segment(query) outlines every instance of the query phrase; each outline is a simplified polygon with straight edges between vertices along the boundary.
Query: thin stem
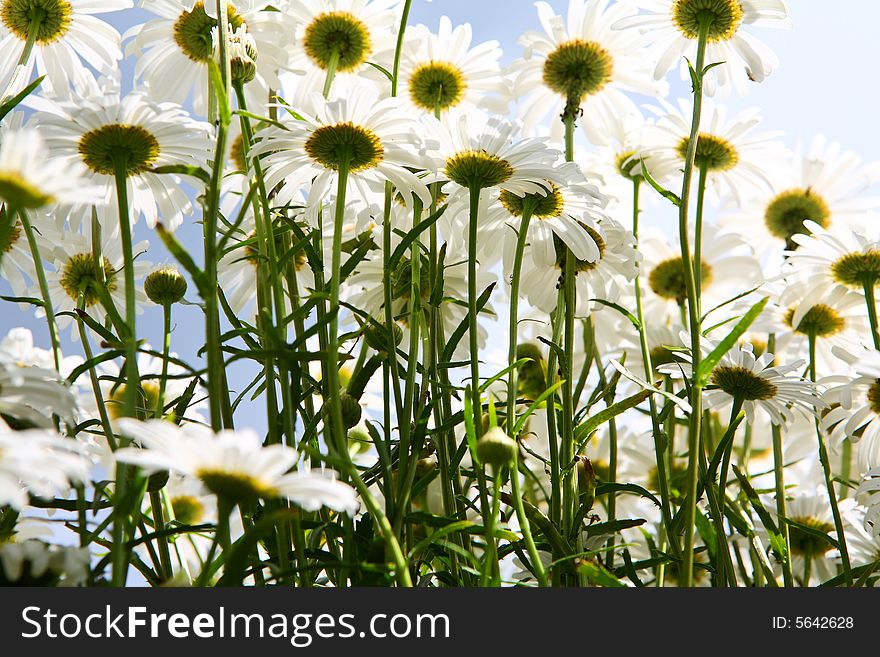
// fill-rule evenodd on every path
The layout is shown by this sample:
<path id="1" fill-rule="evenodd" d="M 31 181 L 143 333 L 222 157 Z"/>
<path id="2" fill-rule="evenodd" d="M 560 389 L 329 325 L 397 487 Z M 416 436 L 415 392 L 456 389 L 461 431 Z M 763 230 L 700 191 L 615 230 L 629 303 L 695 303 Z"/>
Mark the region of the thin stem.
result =
<path id="1" fill-rule="evenodd" d="M 698 36 L 692 124 L 685 159 L 683 180 L 679 208 L 679 235 L 683 269 L 687 293 L 689 325 L 691 344 L 692 370 L 694 374 L 690 396 L 691 410 L 689 418 L 687 484 L 685 507 L 684 548 L 682 567 L 682 583 L 686 588 L 694 585 L 694 553 L 698 468 L 702 412 L 702 388 L 696 376 L 701 358 L 701 327 L 699 311 L 700 304 L 699 293 L 694 277 L 694 262 L 691 256 L 689 242 L 689 204 L 702 110 L 702 81 L 708 32 L 708 21 L 701 18 Z"/>
<path id="2" fill-rule="evenodd" d="M 169 364 L 171 335 L 171 310 L 172 304 L 168 303 L 163 303 L 163 340 L 162 363 L 161 373 L 155 411 L 156 418 L 162 418 L 164 415 L 165 392 L 166 390 Z"/>
<path id="3" fill-rule="evenodd" d="M 501 474 L 502 468 L 493 466 L 494 471 L 493 484 L 493 500 L 491 511 L 486 518 L 485 527 L 486 547 L 480 585 L 484 587 L 496 585 L 496 573 L 498 564 L 496 527 L 500 506 L 500 496 Z M 516 476 L 517 472 L 511 475 Z"/>
<path id="4" fill-rule="evenodd" d="M 832 512 L 845 582 L 847 587 L 852 587 L 853 580 L 850 560 L 842 518 L 839 509 L 837 496 L 835 492 L 831 467 L 824 435 L 817 419 L 814 421 L 818 444 L 819 459 L 822 467 L 827 491 Z M 811 381 L 816 382 L 816 335 L 811 331 L 808 336 L 809 348 L 809 375 Z"/>
<path id="5" fill-rule="evenodd" d="M 328 351 L 324 361 L 324 376 L 328 382 L 328 397 L 324 400 L 330 404 L 330 431 L 326 438 L 327 444 L 341 454 L 349 452 L 343 422 L 340 391 L 338 358 L 340 347 L 338 331 L 340 306 L 339 302 L 342 241 L 349 170 L 351 156 L 346 147 L 340 147 L 338 160 L 337 189 L 331 261 L 329 338 Z"/>
<path id="6" fill-rule="evenodd" d="M 782 563 L 783 575 L 783 582 L 785 587 L 793 587 L 793 580 L 789 526 L 785 521 L 786 515 L 786 495 L 784 479 L 784 460 L 782 444 L 782 431 L 780 426 L 773 424 L 771 427 L 773 446 L 776 508 L 779 528 L 785 545 L 785 555 Z"/>
<path id="7" fill-rule="evenodd" d="M 512 497 L 516 514 L 532 565 L 534 573 L 541 587 L 548 587 L 547 576 L 532 534 L 529 521 L 525 512 L 517 462 L 518 458 L 518 452 L 511 467 L 511 483 Z"/>
<path id="8" fill-rule="evenodd" d="M 332 48 L 326 71 L 325 79 L 322 92 L 325 99 L 329 97 L 332 86 L 337 70 L 340 58 L 340 53 L 338 47 Z"/>
<path id="9" fill-rule="evenodd" d="M 403 7 L 400 24 L 398 30 L 392 71 L 391 90 L 391 96 L 396 97 L 398 93 L 400 63 L 407 22 L 412 4 L 412 0 L 406 0 Z"/>
<path id="10" fill-rule="evenodd" d="M 478 314 L 477 302 L 478 298 L 477 277 L 477 242 L 481 188 L 472 184 L 469 188 L 469 219 L 468 258 L 468 306 L 471 389 L 476 437 L 478 441 L 482 434 L 482 409 L 480 389 L 479 363 Z"/>
<path id="11" fill-rule="evenodd" d="M 137 364 L 136 311 L 136 295 L 133 246 L 127 188 L 127 168 L 125 162 L 116 161 L 115 175 L 120 231 L 123 255 L 125 302 L 125 319 L 128 335 L 122 336 L 125 342 L 126 366 L 126 383 L 123 409 L 126 417 L 137 417 L 139 379 Z M 95 263 L 99 268 L 102 263 Z"/>
<path id="12" fill-rule="evenodd" d="M 654 395 L 648 397 L 655 454 L 655 459 L 663 523 L 665 531 L 676 553 L 680 552 L 679 544 L 675 533 L 672 529 L 672 516 L 664 440 L 664 436 L 660 423 L 657 405 Z M 649 343 L 648 327 L 644 315 L 641 285 L 641 270 L 639 266 L 634 281 L 634 291 L 636 307 L 636 316 L 639 323 L 639 337 L 642 362 L 646 381 L 653 383 L 654 371 Z M 633 235 L 637 245 L 639 233 L 641 176 L 633 178 Z"/>
<path id="13" fill-rule="evenodd" d="M 520 281 L 522 264 L 534 202 L 530 199 L 524 202 L 518 233 L 517 243 L 512 267 L 509 306 L 509 319 L 508 334 L 509 338 L 508 353 L 508 365 L 512 366 L 517 360 L 518 326 L 518 308 Z M 507 414 L 506 425 L 512 438 L 518 438 L 511 432 L 516 422 L 516 401 L 518 390 L 518 368 L 514 367 L 510 371 L 508 378 L 507 395 Z"/>
<path id="14" fill-rule="evenodd" d="M 29 19 L 28 34 L 22 51 L 13 74 L 0 100 L 0 105 L 13 96 L 22 76 L 27 68 L 36 40 L 41 25 L 45 17 L 45 13 L 43 9 L 39 7 L 32 7 Z"/>
<path id="15" fill-rule="evenodd" d="M 52 300 L 50 294 L 38 244 L 36 240 L 35 232 L 24 209 L 19 209 L 18 214 L 29 245 L 43 302 L 53 354 L 55 369 L 60 370 L 61 358 L 57 327 Z M 10 210 L 9 214 L 14 217 L 15 213 Z"/>

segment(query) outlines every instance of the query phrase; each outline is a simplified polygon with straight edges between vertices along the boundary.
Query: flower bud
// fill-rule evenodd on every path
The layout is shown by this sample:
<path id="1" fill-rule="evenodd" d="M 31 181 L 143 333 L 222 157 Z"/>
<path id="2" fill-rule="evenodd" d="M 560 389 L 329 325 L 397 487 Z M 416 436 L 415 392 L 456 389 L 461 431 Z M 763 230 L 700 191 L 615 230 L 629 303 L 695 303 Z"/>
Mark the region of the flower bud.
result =
<path id="1" fill-rule="evenodd" d="M 492 427 L 478 440 L 476 450 L 477 456 L 482 463 L 498 468 L 508 465 L 513 462 L 517 454 L 518 445 L 515 440 L 510 437 L 499 427 Z"/>
<path id="2" fill-rule="evenodd" d="M 364 326 L 364 337 L 367 344 L 376 351 L 388 353 L 394 350 L 390 342 L 387 327 L 373 320 L 369 320 Z M 403 329 L 395 323 L 393 325 L 393 344 L 395 347 L 401 343 L 403 339 Z"/>
<path id="3" fill-rule="evenodd" d="M 156 304 L 162 305 L 178 303 L 184 296 L 187 289 L 187 282 L 183 275 L 175 268 L 171 266 L 166 266 L 155 270 L 146 277 L 144 287 L 147 297 Z"/>
<path id="4" fill-rule="evenodd" d="M 245 84 L 253 80 L 256 75 L 256 62 L 258 54 L 256 44 L 252 36 L 247 32 L 246 27 L 242 26 L 234 31 L 229 30 L 228 54 L 231 72 L 231 78 L 234 83 Z M 219 50 L 218 46 L 219 36 L 219 29 L 213 28 L 212 33 L 214 48 L 214 58 L 219 61 Z"/>
<path id="5" fill-rule="evenodd" d="M 341 392 L 340 396 L 343 424 L 346 430 L 351 429 L 360 423 L 362 415 L 362 408 L 358 400 L 354 397 L 346 392 Z"/>
<path id="6" fill-rule="evenodd" d="M 589 511 L 593 505 L 597 483 L 596 475 L 591 460 L 585 456 L 580 455 L 576 457 L 576 466 L 578 479 L 579 493 L 579 500 L 585 511 Z"/>

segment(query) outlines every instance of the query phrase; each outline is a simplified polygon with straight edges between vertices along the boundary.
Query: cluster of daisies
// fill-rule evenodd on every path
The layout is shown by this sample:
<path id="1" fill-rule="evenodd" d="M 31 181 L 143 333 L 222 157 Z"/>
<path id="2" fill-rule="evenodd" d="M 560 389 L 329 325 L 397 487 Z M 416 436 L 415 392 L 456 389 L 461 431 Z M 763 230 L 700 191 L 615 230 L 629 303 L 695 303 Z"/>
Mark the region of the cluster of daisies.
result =
<path id="1" fill-rule="evenodd" d="M 24 0 L 0 0 L 0 268 L 8 313 L 34 312 L 49 339 L 39 348 L 27 329 L 13 328 L 0 343 L 0 583 L 40 585 L 210 584 L 371 585 L 793 586 L 873 584 L 880 553 L 880 343 L 875 294 L 880 278 L 879 163 L 869 163 L 819 134 L 791 148 L 781 132 L 762 128 L 759 109 L 731 113 L 724 100 L 766 80 L 779 62 L 753 32 L 790 26 L 785 0 L 569 0 L 565 16 L 540 1 L 518 58 L 504 66 L 498 42 L 477 42 L 469 24 L 408 25 L 410 0 L 138 0 Z M 694 83 L 693 96 L 669 98 L 671 69 Z"/>

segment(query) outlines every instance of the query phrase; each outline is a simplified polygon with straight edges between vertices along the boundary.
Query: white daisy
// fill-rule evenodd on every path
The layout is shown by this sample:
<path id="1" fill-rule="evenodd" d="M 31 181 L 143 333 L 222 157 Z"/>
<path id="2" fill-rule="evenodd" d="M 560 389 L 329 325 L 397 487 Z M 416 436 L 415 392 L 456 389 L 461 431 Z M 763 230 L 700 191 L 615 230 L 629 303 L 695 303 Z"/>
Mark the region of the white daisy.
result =
<path id="1" fill-rule="evenodd" d="M 814 383 L 796 374 L 797 370 L 803 372 L 804 360 L 782 365 L 774 365 L 776 355 L 765 352 L 756 358 L 752 344 L 747 343 L 741 346 L 736 346 L 723 356 L 710 375 L 709 383 L 704 392 L 706 408 L 728 408 L 734 400 L 741 402 L 749 425 L 754 422 L 756 408 L 760 408 L 769 415 L 774 424 L 783 425 L 793 421 L 795 411 L 812 414 L 825 406 Z M 671 363 L 661 367 L 660 371 L 671 372 L 682 369 L 687 377 L 691 375 L 689 365 Z M 705 357 L 718 345 L 714 341 L 705 340 L 700 343 Z M 691 357 L 686 352 L 677 352 L 680 358 L 689 362 Z M 690 338 L 684 333 L 683 340 Z"/>
<path id="2" fill-rule="evenodd" d="M 754 133 L 761 120 L 758 108 L 745 109 L 730 117 L 726 107 L 704 98 L 700 130 L 698 135 L 695 162 L 695 172 L 704 167 L 707 173 L 707 187 L 720 199 L 733 199 L 740 207 L 750 195 L 770 187 L 769 171 L 785 152 L 781 143 L 775 139 L 783 133 L 778 131 Z M 668 166 L 676 165 L 679 171 L 683 169 L 689 140 L 693 112 L 691 100 L 680 99 L 677 106 L 661 100 L 661 107 L 647 107 L 658 117 L 655 125 L 645 129 L 643 133 L 647 149 L 656 158 L 666 161 Z"/>
<path id="3" fill-rule="evenodd" d="M 16 541 L 0 544 L 0 586 L 37 586 L 41 587 L 56 586 L 60 587 L 81 586 L 87 582 L 91 557 L 88 549 L 79 547 L 52 545 L 41 540 L 29 539 L 20 542 Z"/>
<path id="4" fill-rule="evenodd" d="M 864 292 L 866 285 L 874 288 L 880 279 L 880 235 L 874 230 L 855 231 L 845 225 L 836 224 L 827 229 L 808 219 L 803 226 L 810 234 L 794 234 L 791 239 L 797 246 L 796 250 L 788 252 L 788 264 L 809 287 L 825 289 L 840 285 L 859 292 Z"/>
<path id="5" fill-rule="evenodd" d="M 272 126 L 260 132 L 260 139 L 254 148 L 254 154 L 265 155 L 265 181 L 268 189 L 281 186 L 275 197 L 276 205 L 290 205 L 297 198 L 301 187 L 309 186 L 308 203 L 313 209 L 321 207 L 330 192 L 335 192 L 335 183 L 343 154 L 347 154 L 349 184 L 355 194 L 346 198 L 372 199 L 371 184 L 375 190 L 382 190 L 386 181 L 391 181 L 404 196 L 417 195 L 427 207 L 431 202 L 431 196 L 424 182 L 406 167 L 422 168 L 425 162 L 417 156 L 419 127 L 414 119 L 400 111 L 397 99 L 391 98 L 380 100 L 374 88 L 360 83 L 349 85 L 336 85 L 338 95 L 327 102 L 320 94 L 311 94 L 310 101 L 312 113 L 300 110 L 302 118 L 294 118 L 286 114 L 282 119 L 283 127 Z"/>
<path id="6" fill-rule="evenodd" d="M 514 76 L 514 96 L 520 102 L 520 116 L 529 135 L 548 117 L 552 117 L 551 137 L 557 142 L 562 141 L 562 122 L 557 119 L 572 98 L 584 112 L 584 119 L 580 122 L 588 138 L 595 143 L 607 143 L 608 127 L 623 117 L 634 117 L 639 113 L 634 103 L 626 94 L 632 92 L 654 96 L 667 94 L 666 84 L 650 81 L 650 66 L 641 47 L 643 41 L 637 32 L 612 30 L 611 25 L 636 12 L 622 3 L 611 3 L 607 0 L 569 0 L 567 18 L 556 14 L 547 2 L 536 3 L 539 20 L 544 32 L 528 31 L 518 41 L 525 49 L 524 57 L 513 64 L 511 72 Z"/>
<path id="7" fill-rule="evenodd" d="M 387 85 L 387 78 L 367 63 L 377 64 L 389 71 L 393 69 L 393 58 L 403 5 L 401 0 L 289 0 L 286 12 L 297 29 L 293 42 L 298 45 L 291 54 L 291 68 L 300 79 L 299 83 L 314 91 L 322 90 L 328 70 L 333 68 L 339 78 L 366 77 Z"/>
<path id="8" fill-rule="evenodd" d="M 357 495 L 351 487 L 328 476 L 301 471 L 289 472 L 299 459 L 295 449 L 282 445 L 263 445 L 259 436 L 251 430 L 225 431 L 216 434 L 206 427 L 190 424 L 180 427 L 161 420 L 140 422 L 122 418 L 119 423 L 119 430 L 143 446 L 123 448 L 116 452 L 116 458 L 121 462 L 133 464 L 150 471 L 168 470 L 198 479 L 214 494 L 232 504 L 259 499 L 287 498 L 307 511 L 317 511 L 323 506 L 352 515 L 360 508 Z"/>
<path id="9" fill-rule="evenodd" d="M 740 93 L 746 91 L 748 81 L 762 82 L 778 65 L 778 59 L 768 47 L 742 28 L 746 26 L 789 28 L 788 9 L 784 0 L 625 0 L 632 6 L 639 8 L 643 13 L 622 19 L 614 25 L 615 29 L 634 29 L 645 33 L 655 48 L 656 66 L 654 70 L 654 79 L 661 79 L 677 63 L 681 64 L 683 81 L 689 79 L 685 59 L 695 62 L 701 17 L 709 19 L 705 60 L 706 65 L 723 62 L 724 66 L 715 66 L 704 82 L 706 94 L 713 95 L 718 88 L 725 89 L 732 87 Z"/>
<path id="10" fill-rule="evenodd" d="M 527 234 L 528 251 L 538 264 L 553 265 L 557 259 L 557 242 L 561 241 L 579 261 L 594 262 L 600 257 L 600 250 L 595 235 L 602 239 L 601 221 L 608 218 L 602 209 L 608 201 L 595 185 L 588 182 L 576 164 L 566 163 L 559 167 L 569 179 L 561 186 L 548 181 L 546 193 L 520 196 L 504 190 L 490 192 L 490 204 L 486 212 L 481 213 L 480 230 L 491 237 L 501 234 L 504 240 L 505 270 L 510 272 L 522 216 L 527 203 L 533 208 Z M 492 240 L 484 240 L 485 245 L 492 244 L 491 249 L 497 251 L 497 244 Z"/>
<path id="11" fill-rule="evenodd" d="M 440 121 L 432 120 L 427 122 L 439 143 L 438 175 L 453 183 L 450 190 L 450 204 L 457 195 L 466 195 L 469 188 L 504 190 L 521 197 L 527 194 L 547 194 L 547 183 L 564 184 L 565 176 L 554 166 L 560 158 L 560 152 L 548 147 L 543 140 L 518 138 L 518 126 L 499 117 L 479 112 L 465 112 L 451 110 L 443 115 Z"/>
<path id="12" fill-rule="evenodd" d="M 104 280 L 110 296 L 117 308 L 125 308 L 125 294 L 123 280 L 123 248 L 117 234 L 102 230 L 100 248 L 102 262 L 100 266 L 96 260 L 90 225 L 84 223 L 79 231 L 66 230 L 54 253 L 54 271 L 47 272 L 46 276 L 50 295 L 59 328 L 63 328 L 72 322 L 71 314 L 77 307 L 81 295 L 85 312 L 99 322 L 103 322 L 107 312 L 100 300 L 99 288 L 100 280 Z M 142 241 L 132 246 L 135 257 L 133 265 L 136 280 L 142 279 L 150 269 L 151 264 L 140 257 L 148 248 L 148 241 Z M 136 305 L 138 314 L 142 312 L 142 306 L 148 299 L 139 285 L 136 291 Z M 75 324 L 72 330 L 74 339 L 78 339 Z"/>
<path id="13" fill-rule="evenodd" d="M 139 5 L 159 18 L 136 26 L 125 34 L 127 55 L 137 55 L 135 77 L 149 87 L 152 97 L 184 104 L 192 95 L 196 112 L 205 115 L 208 105 L 208 63 L 212 57 L 213 45 L 212 32 L 217 26 L 215 0 L 141 0 Z M 228 19 L 233 31 L 243 28 L 255 42 L 257 50 L 255 80 L 245 87 L 252 112 L 266 105 L 269 88 L 277 89 L 281 86 L 277 74 L 288 65 L 288 55 L 285 46 L 293 41 L 293 29 L 279 12 L 271 8 L 280 3 L 267 0 L 240 0 L 228 3 Z"/>
<path id="14" fill-rule="evenodd" d="M 801 280 L 795 280 L 790 282 L 779 299 L 779 307 L 771 310 L 774 315 L 775 326 L 769 331 L 777 334 L 777 352 L 791 358 L 799 358 L 807 354 L 809 335 L 814 333 L 816 340 L 816 366 L 818 372 L 833 372 L 839 368 L 839 361 L 833 353 L 834 346 L 854 353 L 860 351 L 864 339 L 869 334 L 866 310 L 863 296 L 842 286 L 827 289 L 811 287 Z"/>
<path id="15" fill-rule="evenodd" d="M 449 18 L 442 15 L 437 34 L 432 33 L 424 24 L 408 28 L 401 55 L 400 72 L 400 89 L 418 111 L 425 112 L 444 111 L 452 107 L 482 107 L 500 112 L 506 110 L 508 86 L 501 72 L 499 61 L 502 54 L 497 41 L 490 41 L 471 47 L 472 31 L 470 24 L 453 26 Z"/>
<path id="16" fill-rule="evenodd" d="M 32 129 L 0 131 L 0 198 L 13 208 L 31 210 L 48 205 L 82 203 L 96 204 L 101 202 L 97 190 L 87 184 L 85 179 L 86 167 L 81 163 L 70 163 L 51 158 L 40 132 Z"/>
<path id="17" fill-rule="evenodd" d="M 739 294 L 760 284 L 762 280 L 761 268 L 745 238 L 737 232 L 715 232 L 706 230 L 704 234 L 701 255 L 701 296 L 703 312 L 707 312 Z M 640 236 L 639 249 L 645 258 L 641 267 L 645 317 L 653 318 L 651 323 L 675 321 L 681 321 L 687 297 L 681 254 L 677 245 L 673 246 L 660 231 L 644 230 Z M 725 316 L 712 314 L 712 322 L 721 322 Z M 728 313 L 734 309 L 729 306 L 722 310 Z"/>
<path id="18" fill-rule="evenodd" d="M 616 221 L 608 219 L 599 223 L 600 230 L 591 235 L 599 250 L 599 257 L 592 262 L 576 259 L 575 270 L 575 282 L 577 294 L 577 303 L 575 311 L 578 317 L 583 317 L 602 307 L 591 300 L 596 299 L 615 302 L 634 277 L 639 256 L 634 248 L 635 242 L 632 234 Z M 521 279 L 521 287 L 529 303 L 549 313 L 555 309 L 558 298 L 558 286 L 563 275 L 567 250 L 558 238 L 553 240 L 556 256 L 552 264 L 540 264 L 530 257 L 524 260 Z"/>
<path id="19" fill-rule="evenodd" d="M 852 354 L 842 348 L 835 348 L 832 352 L 853 370 L 853 377 L 841 375 L 825 377 L 820 381 L 828 387 L 825 397 L 831 408 L 822 418 L 822 427 L 838 444 L 847 439 L 858 446 L 858 466 L 861 473 L 880 464 L 880 352 L 868 350 Z"/>
<path id="20" fill-rule="evenodd" d="M 858 155 L 819 135 L 814 138 L 805 152 L 801 145 L 766 172 L 771 188 L 758 190 L 739 212 L 730 217 L 730 222 L 742 227 L 743 231 L 756 236 L 754 243 L 760 252 L 772 251 L 777 259 L 770 266 L 776 266 L 784 248 L 796 249 L 797 245 L 792 238 L 794 234 L 807 232 L 804 223 L 807 219 L 827 229 L 840 222 L 854 228 L 862 226 L 866 212 L 880 208 L 880 197 L 866 193 L 880 178 L 880 163 L 864 163 Z"/>
<path id="21" fill-rule="evenodd" d="M 193 204 L 176 175 L 154 173 L 153 168 L 171 165 L 202 166 L 207 159 L 209 126 L 192 120 L 181 107 L 171 104 L 156 104 L 142 92 L 132 92 L 121 98 L 113 82 L 102 82 L 104 89 L 83 89 L 75 99 L 51 101 L 42 99 L 37 103 L 36 125 L 53 154 L 62 164 L 70 166 L 86 166 L 88 180 L 100 188 L 102 197 L 108 205 L 115 197 L 115 175 L 119 166 L 126 176 L 132 223 L 143 213 L 151 228 L 161 219 L 166 228 L 174 231 L 182 222 L 183 216 L 192 212 Z"/>
<path id="22" fill-rule="evenodd" d="M 78 83 L 91 75 L 84 63 L 99 71 L 115 67 L 122 57 L 119 32 L 111 25 L 95 15 L 131 8 L 132 0 L 4 0 L 0 5 L 0 59 L 14 79 L 0 79 L 4 86 L 10 85 L 6 95 L 14 95 L 30 82 L 35 67 L 38 75 L 47 75 L 45 86 L 55 93 L 62 93 L 72 83 Z M 13 74 L 12 63 L 18 61 L 25 50 L 32 30 L 34 35 L 33 52 L 24 66 Z"/>
<path id="23" fill-rule="evenodd" d="M 66 495 L 74 484 L 88 482 L 92 463 L 85 457 L 83 446 L 75 440 L 64 438 L 53 431 L 33 429 L 22 431 L 13 431 L 0 422 L 0 506 L 9 505 L 18 510 L 24 509 L 29 501 L 29 495 L 41 498 L 52 498 L 57 495 Z"/>

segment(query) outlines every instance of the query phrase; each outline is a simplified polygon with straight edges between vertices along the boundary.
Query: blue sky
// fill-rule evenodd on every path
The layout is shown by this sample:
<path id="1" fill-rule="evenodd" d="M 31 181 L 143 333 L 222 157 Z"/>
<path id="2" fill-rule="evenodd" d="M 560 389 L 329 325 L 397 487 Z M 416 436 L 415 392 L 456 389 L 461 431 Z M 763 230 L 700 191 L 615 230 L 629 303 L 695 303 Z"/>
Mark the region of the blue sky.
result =
<path id="1" fill-rule="evenodd" d="M 816 133 L 822 133 L 869 159 L 880 157 L 880 132 L 877 128 L 877 63 L 880 59 L 880 44 L 875 27 L 880 24 L 880 3 L 861 0 L 797 0 L 790 3 L 794 30 L 760 29 L 752 32 L 773 48 L 781 60 L 781 67 L 762 85 L 754 85 L 752 93 L 745 98 L 731 98 L 728 103 L 736 109 L 756 105 L 762 108 L 765 129 L 786 131 L 788 144 L 794 146 L 799 138 L 809 142 Z M 509 63 L 521 53 L 516 41 L 522 32 L 537 25 L 533 2 L 515 0 L 415 0 L 410 22 L 426 24 L 435 30 L 441 15 L 447 14 L 454 23 L 471 22 L 475 41 L 498 40 L 505 52 L 504 63 Z M 176 313 L 177 328 L 173 346 L 184 358 L 190 358 L 201 344 L 201 313 L 195 308 L 180 308 Z M 17 325 L 31 327 L 40 346 L 49 346 L 45 322 L 34 318 L 32 312 L 21 312 L 9 304 L 0 317 L 0 335 Z M 157 308 L 149 308 L 139 327 L 140 332 L 155 344 L 159 341 L 161 317 Z M 146 12 L 130 11 L 112 21 L 123 30 L 147 16 Z M 200 227 L 191 223 L 180 231 L 180 238 L 190 244 L 198 244 Z M 151 261 L 158 262 L 165 260 L 156 239 L 151 239 Z M 241 419 L 262 429 L 264 423 L 260 413 L 249 413 Z M 152 238 L 142 221 L 138 227 L 138 238 Z M 549 3 L 558 11 L 564 12 L 567 2 L 556 0 Z M 76 352 L 68 340 L 65 333 L 65 351 Z M 6 285 L 0 285 L 0 292 L 7 293 Z M 131 72 L 129 61 L 124 70 Z M 675 86 L 684 93 L 684 86 Z"/>

